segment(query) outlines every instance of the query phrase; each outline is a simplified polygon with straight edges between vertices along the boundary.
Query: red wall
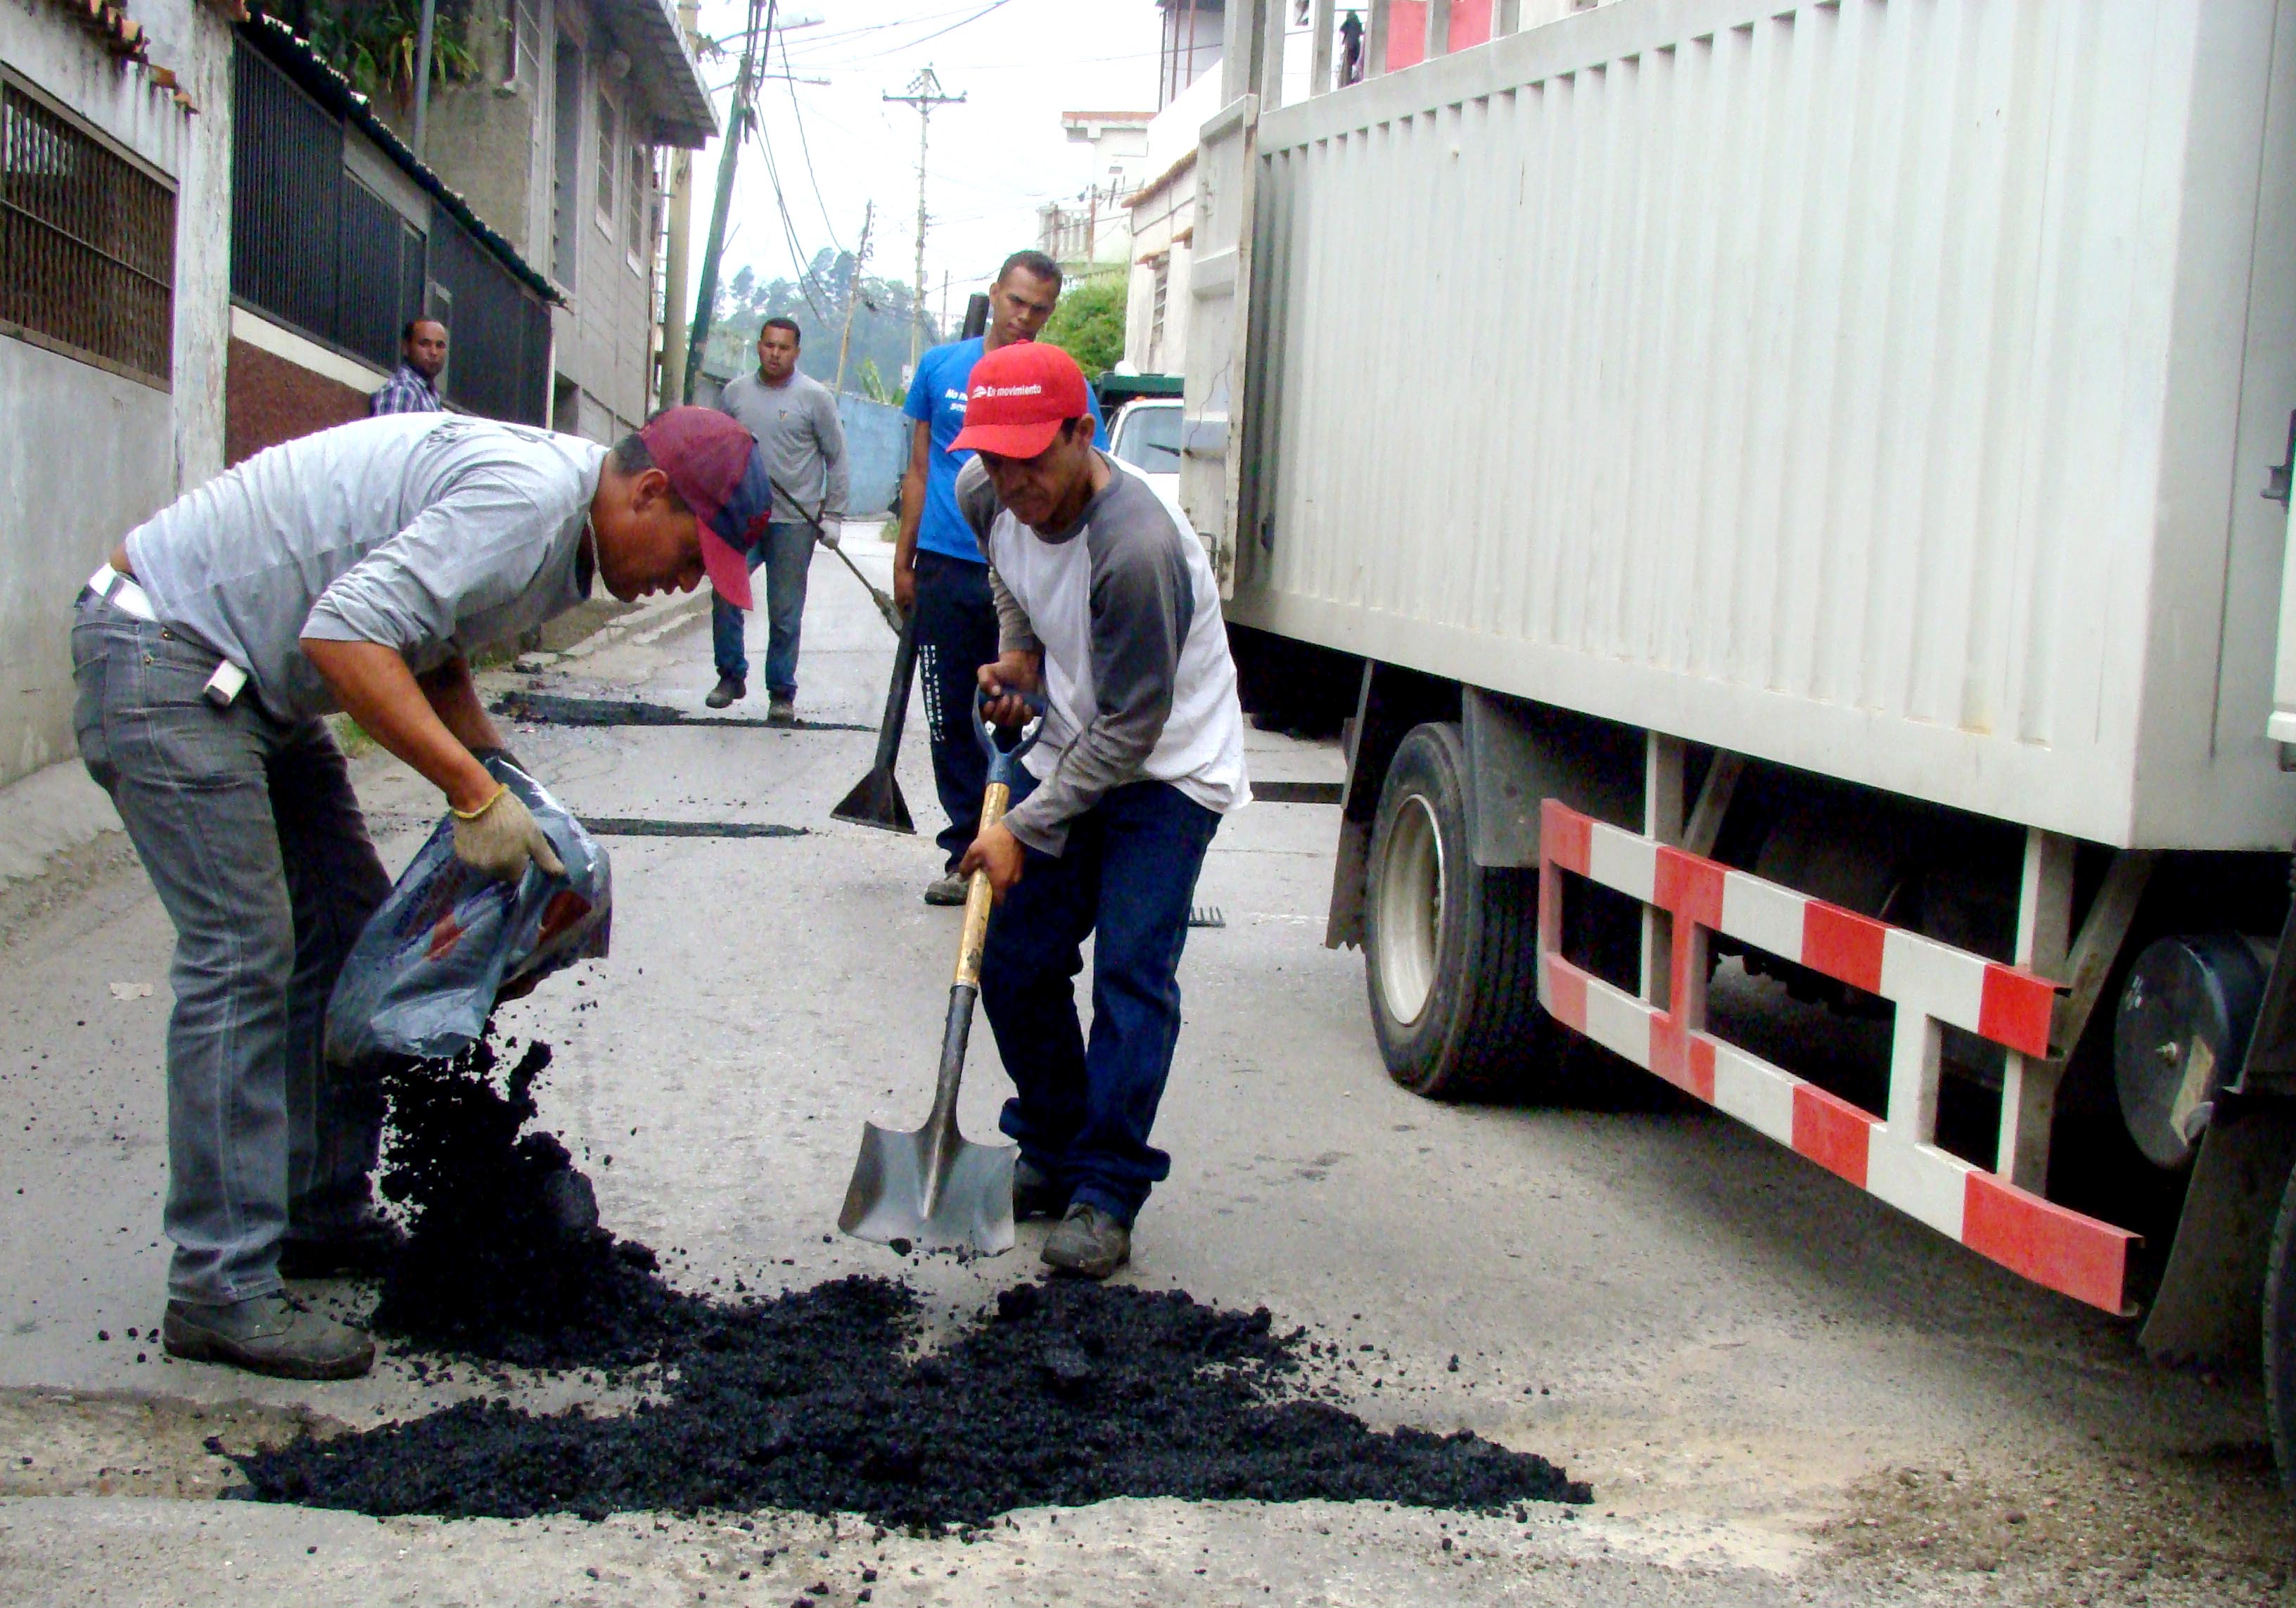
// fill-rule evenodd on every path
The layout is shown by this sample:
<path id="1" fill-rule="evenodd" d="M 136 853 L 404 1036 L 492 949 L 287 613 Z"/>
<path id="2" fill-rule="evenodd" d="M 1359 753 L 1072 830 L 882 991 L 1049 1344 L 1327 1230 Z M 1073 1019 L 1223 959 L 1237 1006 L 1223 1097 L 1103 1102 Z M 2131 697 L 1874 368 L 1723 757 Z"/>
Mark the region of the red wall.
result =
<path id="1" fill-rule="evenodd" d="M 281 442 L 367 415 L 367 395 L 235 338 L 228 341 L 226 408 L 226 465 L 233 464 Z"/>
<path id="2" fill-rule="evenodd" d="M 1423 61 L 1426 22 L 1426 0 L 1393 0 L 1390 14 L 1388 66 L 1391 71 Z M 1452 0 L 1447 47 L 1454 52 L 1488 41 L 1491 37 L 1493 0 Z"/>

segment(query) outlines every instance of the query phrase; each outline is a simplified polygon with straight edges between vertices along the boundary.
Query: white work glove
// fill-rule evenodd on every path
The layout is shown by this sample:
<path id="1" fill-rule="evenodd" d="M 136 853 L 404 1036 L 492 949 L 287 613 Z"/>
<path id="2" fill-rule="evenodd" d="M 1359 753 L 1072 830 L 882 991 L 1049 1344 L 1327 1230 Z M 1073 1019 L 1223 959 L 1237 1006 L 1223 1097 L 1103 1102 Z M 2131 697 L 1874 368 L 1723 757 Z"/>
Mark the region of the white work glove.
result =
<path id="1" fill-rule="evenodd" d="M 841 537 L 841 516 L 824 515 L 820 522 L 819 542 L 822 546 L 834 551 L 840 547 Z"/>
<path id="2" fill-rule="evenodd" d="M 504 784 L 486 805 L 472 812 L 454 811 L 454 852 L 463 863 L 496 880 L 515 882 L 521 878 L 530 860 L 554 877 L 565 875 L 564 865 L 522 801 Z"/>

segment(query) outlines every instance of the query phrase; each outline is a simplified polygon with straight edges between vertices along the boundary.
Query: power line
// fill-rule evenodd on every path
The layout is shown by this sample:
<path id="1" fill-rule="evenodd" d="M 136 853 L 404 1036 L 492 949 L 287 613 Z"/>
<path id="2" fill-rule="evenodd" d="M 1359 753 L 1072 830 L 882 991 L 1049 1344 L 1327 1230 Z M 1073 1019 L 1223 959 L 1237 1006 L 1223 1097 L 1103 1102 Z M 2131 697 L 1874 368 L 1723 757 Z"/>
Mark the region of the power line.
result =
<path id="1" fill-rule="evenodd" d="M 819 184 L 804 126 L 804 115 L 795 91 L 794 79 L 785 80 L 808 176 L 832 245 L 842 255 L 843 249 L 839 240 Z M 787 37 L 785 33 L 781 40 L 785 69 L 789 66 Z"/>

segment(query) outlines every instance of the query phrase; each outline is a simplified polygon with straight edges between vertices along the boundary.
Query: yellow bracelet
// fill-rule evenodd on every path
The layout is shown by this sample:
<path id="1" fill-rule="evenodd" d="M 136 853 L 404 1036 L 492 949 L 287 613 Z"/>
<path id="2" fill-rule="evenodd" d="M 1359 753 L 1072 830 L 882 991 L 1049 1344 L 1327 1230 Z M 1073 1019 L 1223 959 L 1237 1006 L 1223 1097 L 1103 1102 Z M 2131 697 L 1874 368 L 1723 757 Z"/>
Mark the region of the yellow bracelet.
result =
<path id="1" fill-rule="evenodd" d="M 450 804 L 450 812 L 456 819 L 463 821 L 474 821 L 487 813 L 509 791 L 506 784 L 499 784 L 496 793 L 490 796 L 487 802 L 475 809 L 467 811 L 453 808 Z"/>

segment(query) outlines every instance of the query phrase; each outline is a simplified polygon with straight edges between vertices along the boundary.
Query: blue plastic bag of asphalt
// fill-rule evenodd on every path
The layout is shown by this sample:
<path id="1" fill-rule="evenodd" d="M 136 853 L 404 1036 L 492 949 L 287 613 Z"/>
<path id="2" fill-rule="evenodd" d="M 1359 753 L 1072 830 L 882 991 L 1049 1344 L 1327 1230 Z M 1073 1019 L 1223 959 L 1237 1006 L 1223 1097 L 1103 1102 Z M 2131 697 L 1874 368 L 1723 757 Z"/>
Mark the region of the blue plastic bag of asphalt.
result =
<path id="1" fill-rule="evenodd" d="M 521 996 L 554 971 L 608 952 L 612 905 L 608 855 L 572 814 L 514 764 L 489 756 L 487 767 L 523 801 L 565 865 L 564 876 L 552 876 L 531 864 L 516 883 L 492 879 L 462 863 L 453 851 L 451 816 L 441 819 L 355 943 L 329 1000 L 326 1028 L 327 1058 L 341 1065 L 360 1066 L 390 1057 L 444 1058 L 475 1043 L 498 1002 Z"/>

